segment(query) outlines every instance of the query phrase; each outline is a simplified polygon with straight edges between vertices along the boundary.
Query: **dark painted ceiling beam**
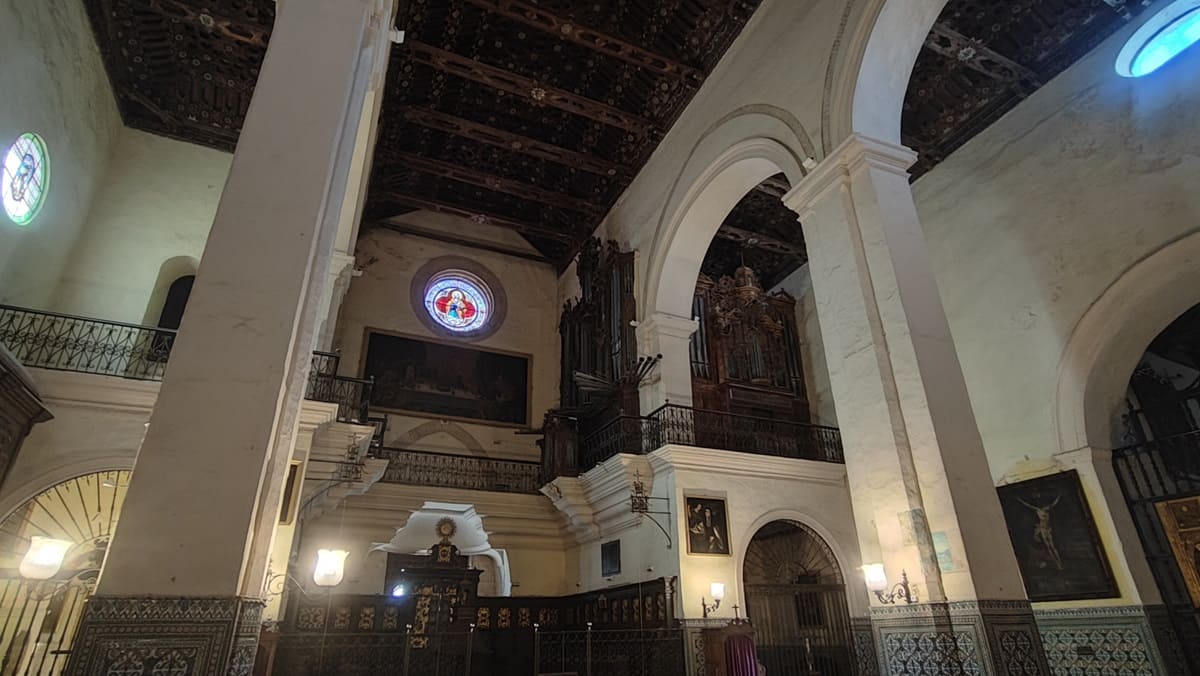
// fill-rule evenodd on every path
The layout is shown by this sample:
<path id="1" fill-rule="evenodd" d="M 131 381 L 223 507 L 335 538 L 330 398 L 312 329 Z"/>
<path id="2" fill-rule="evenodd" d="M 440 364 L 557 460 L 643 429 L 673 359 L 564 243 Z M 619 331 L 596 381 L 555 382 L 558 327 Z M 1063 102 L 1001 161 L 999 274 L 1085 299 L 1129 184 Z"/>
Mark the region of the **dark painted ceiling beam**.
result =
<path id="1" fill-rule="evenodd" d="M 552 107 L 627 131 L 640 134 L 649 130 L 654 125 L 651 121 L 639 116 L 582 96 L 538 82 L 532 79 L 450 52 L 416 41 L 410 41 L 405 43 L 416 61 L 438 70 L 512 94 L 535 106 L 543 105 Z"/>
<path id="2" fill-rule="evenodd" d="M 533 237 L 573 243 L 577 237 L 568 232 L 543 225 L 532 223 L 484 212 L 474 208 L 426 199 L 392 191 L 382 191 L 379 195 L 379 201 L 396 203 L 418 209 L 465 218 L 480 224 L 512 229 L 519 233 Z"/>
<path id="3" fill-rule="evenodd" d="M 998 81 L 1014 83 L 1026 83 L 1032 87 L 1031 91 L 1041 86 L 1040 78 L 1034 71 L 990 49 L 979 40 L 970 38 L 959 33 L 942 23 L 936 23 L 927 37 L 924 47 L 939 54 L 958 61 L 972 69 Z"/>
<path id="4" fill-rule="evenodd" d="M 403 109 L 402 115 L 408 121 L 421 126 L 507 150 L 570 167 L 574 167 L 602 176 L 628 178 L 630 173 L 624 166 L 589 155 L 520 135 L 423 107 L 410 106 Z"/>
<path id="5" fill-rule="evenodd" d="M 722 225 L 717 232 L 718 237 L 734 242 L 745 247 L 798 258 L 802 260 L 807 260 L 807 254 L 805 248 L 801 245 L 792 244 L 769 236 L 728 225 Z"/>
<path id="6" fill-rule="evenodd" d="M 205 31 L 213 31 L 238 42 L 265 48 L 272 29 L 270 25 L 260 24 L 241 18 L 235 18 L 221 15 L 203 7 L 198 7 L 179 0 L 133 0 L 134 5 L 171 19 L 176 19 Z"/>
<path id="7" fill-rule="evenodd" d="M 622 39 L 576 24 L 569 19 L 561 17 L 548 10 L 521 0 L 465 0 L 471 4 L 490 12 L 504 16 L 562 39 L 585 47 L 598 53 L 624 61 L 629 64 L 698 85 L 705 79 L 701 72 L 676 60 L 640 47 Z"/>
<path id="8" fill-rule="evenodd" d="M 388 159 L 397 161 L 405 168 L 502 193 L 554 207 L 595 214 L 604 212 L 603 206 L 585 200 L 543 189 L 524 183 L 463 166 L 400 151 L 388 151 L 385 155 Z M 387 183 L 383 182 L 382 187 L 387 188 Z"/>

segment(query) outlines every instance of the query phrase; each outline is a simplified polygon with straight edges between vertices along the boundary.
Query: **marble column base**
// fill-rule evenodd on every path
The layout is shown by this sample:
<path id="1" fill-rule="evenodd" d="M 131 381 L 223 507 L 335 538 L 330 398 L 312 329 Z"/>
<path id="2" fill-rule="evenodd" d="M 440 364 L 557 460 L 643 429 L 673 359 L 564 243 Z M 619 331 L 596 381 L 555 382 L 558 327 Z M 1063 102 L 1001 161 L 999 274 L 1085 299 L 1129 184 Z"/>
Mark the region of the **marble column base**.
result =
<path id="1" fill-rule="evenodd" d="M 939 674 L 994 676 L 1046 676 L 1051 673 L 1031 607 L 1027 601 L 979 601 L 873 607 L 871 618 L 881 672 L 893 676 L 934 673 Z"/>
<path id="2" fill-rule="evenodd" d="M 157 676 L 162 673 L 177 676 L 249 676 L 253 669 L 264 603 L 259 599 L 233 598 L 150 598 L 94 597 L 87 601 L 65 674 L 69 676 Z"/>

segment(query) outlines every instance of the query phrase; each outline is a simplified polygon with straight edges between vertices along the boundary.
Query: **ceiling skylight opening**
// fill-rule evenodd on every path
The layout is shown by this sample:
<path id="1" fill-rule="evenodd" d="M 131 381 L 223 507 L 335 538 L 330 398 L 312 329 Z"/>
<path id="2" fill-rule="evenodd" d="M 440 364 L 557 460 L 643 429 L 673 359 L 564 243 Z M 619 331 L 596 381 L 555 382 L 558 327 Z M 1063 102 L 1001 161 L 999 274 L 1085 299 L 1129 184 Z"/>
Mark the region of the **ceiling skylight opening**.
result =
<path id="1" fill-rule="evenodd" d="M 1152 17 L 1136 31 L 1123 48 L 1117 59 L 1116 69 L 1120 76 L 1137 78 L 1149 75 L 1196 43 L 1200 41 L 1200 0 L 1176 0 Z"/>

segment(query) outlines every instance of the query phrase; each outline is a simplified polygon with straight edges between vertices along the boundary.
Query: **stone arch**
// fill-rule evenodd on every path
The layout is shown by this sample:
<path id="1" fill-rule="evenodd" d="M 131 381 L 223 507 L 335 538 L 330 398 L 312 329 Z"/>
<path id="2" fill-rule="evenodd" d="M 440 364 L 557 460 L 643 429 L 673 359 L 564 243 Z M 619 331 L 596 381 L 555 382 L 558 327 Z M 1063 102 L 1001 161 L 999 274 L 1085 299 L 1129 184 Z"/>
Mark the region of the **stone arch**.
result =
<path id="1" fill-rule="evenodd" d="M 788 146 L 772 138 L 761 136 L 751 136 L 730 145 L 703 168 L 684 191 L 678 182 L 668 201 L 647 261 L 646 284 L 641 314 L 644 318 L 659 313 L 683 317 L 690 317 L 695 281 L 708 246 L 724 219 L 743 196 L 768 177 L 782 172 L 794 186 L 804 177 L 802 162 Z M 685 177 L 699 164 L 697 159 L 680 176 Z"/>
<path id="2" fill-rule="evenodd" d="M 861 564 L 858 558 L 852 534 L 849 543 L 854 549 L 847 549 L 839 539 L 814 516 L 805 512 L 788 508 L 781 508 L 768 511 L 758 516 L 745 531 L 748 535 L 735 540 L 735 578 L 740 591 L 745 577 L 745 562 L 747 553 L 754 536 L 766 526 L 777 521 L 784 521 L 796 523 L 816 535 L 829 549 L 836 561 L 846 588 L 847 599 L 852 614 L 857 616 L 867 614 L 869 607 L 865 586 L 854 583 L 856 579 L 855 575 Z"/>
<path id="3" fill-rule="evenodd" d="M 1196 295 L 1179 291 L 1200 287 L 1200 232 L 1194 232 L 1165 245 L 1129 267 L 1090 306 L 1071 332 L 1060 362 L 1057 379 L 1055 415 L 1061 450 L 1067 451 L 1085 447 L 1112 448 L 1116 441 L 1121 404 L 1131 375 L 1147 346 L 1171 322 L 1200 301 Z"/>
<path id="4" fill-rule="evenodd" d="M 948 0 L 860 0 L 858 12 L 848 7 L 841 34 L 835 43 L 827 84 L 826 98 L 828 111 L 826 121 L 825 146 L 827 151 L 854 133 L 896 144 L 901 144 L 901 113 L 911 74 L 922 45 Z"/>
<path id="5" fill-rule="evenodd" d="M 487 452 L 479 441 L 462 426 L 454 422 L 441 420 L 432 420 L 414 426 L 396 438 L 395 443 L 402 448 L 409 448 L 426 438 L 441 433 L 446 434 L 450 436 L 462 445 L 464 450 L 469 451 L 472 455 L 487 456 Z"/>
<path id="6" fill-rule="evenodd" d="M 47 468 L 22 484 L 6 491 L 0 502 L 0 521 L 7 518 L 17 509 L 42 493 L 51 489 L 55 486 L 82 476 L 109 471 L 132 471 L 137 450 L 114 449 L 110 451 L 90 454 L 90 457 L 59 463 Z"/>

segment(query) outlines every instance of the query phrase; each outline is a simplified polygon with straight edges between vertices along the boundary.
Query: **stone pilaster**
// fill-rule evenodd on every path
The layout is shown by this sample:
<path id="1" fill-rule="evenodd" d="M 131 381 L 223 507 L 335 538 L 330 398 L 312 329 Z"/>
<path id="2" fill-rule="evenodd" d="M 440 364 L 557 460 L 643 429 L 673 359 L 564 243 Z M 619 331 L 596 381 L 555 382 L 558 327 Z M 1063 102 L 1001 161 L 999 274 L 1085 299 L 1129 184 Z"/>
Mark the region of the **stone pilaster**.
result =
<path id="1" fill-rule="evenodd" d="M 327 296 L 332 255 L 368 90 L 386 64 L 393 16 L 393 0 L 290 0 L 279 3 L 270 43 L 208 239 L 193 291 L 130 483 L 120 520 L 69 660 L 68 672 L 77 676 L 163 674 L 186 676 L 250 673 L 261 620 L 263 592 L 285 479 L 292 455 L 323 296 Z"/>
<path id="2" fill-rule="evenodd" d="M 857 135 L 846 140 L 783 199 L 800 216 L 808 246 L 813 289 L 845 449 L 846 469 L 863 561 L 882 564 L 892 584 L 905 574 L 921 603 L 903 606 L 876 605 L 871 614 L 882 673 L 1049 674 L 1011 545 L 1004 534 L 1004 520 L 929 257 L 906 171 L 917 156 L 906 148 Z"/>
<path id="3" fill-rule="evenodd" d="M 690 338 L 699 326 L 695 319 L 662 313 L 655 313 L 640 322 L 636 330 L 640 356 L 662 356 L 659 366 L 641 387 L 641 405 L 644 413 L 648 413 L 667 403 L 688 406 L 692 405 L 692 383 L 690 349 Z"/>

